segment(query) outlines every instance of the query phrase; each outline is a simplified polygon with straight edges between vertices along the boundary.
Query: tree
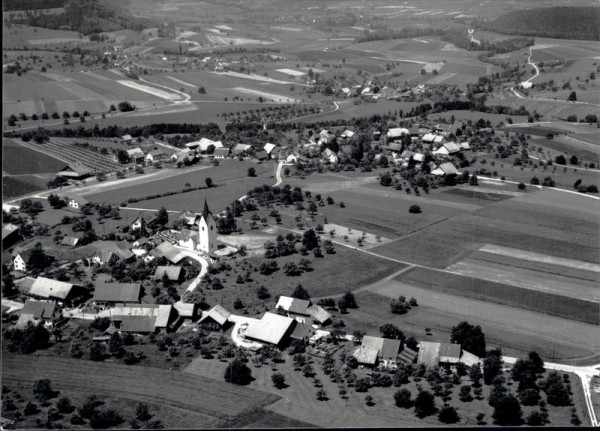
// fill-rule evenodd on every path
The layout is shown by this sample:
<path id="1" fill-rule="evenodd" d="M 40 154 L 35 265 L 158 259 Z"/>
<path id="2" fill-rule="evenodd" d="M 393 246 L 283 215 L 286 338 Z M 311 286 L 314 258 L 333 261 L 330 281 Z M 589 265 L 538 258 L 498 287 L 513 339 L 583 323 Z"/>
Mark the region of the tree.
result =
<path id="1" fill-rule="evenodd" d="M 396 401 L 396 406 L 405 408 L 409 408 L 413 406 L 413 401 L 411 397 L 411 393 L 409 390 L 405 389 L 399 389 L 394 395 L 395 403 Z"/>
<path id="2" fill-rule="evenodd" d="M 567 406 L 571 404 L 571 400 L 568 389 L 564 384 L 562 377 L 557 372 L 553 372 L 548 375 L 547 379 L 543 382 L 542 387 L 546 393 L 546 397 L 547 401 L 550 405 L 557 406 Z"/>
<path id="3" fill-rule="evenodd" d="M 579 165 L 579 160 L 577 156 L 576 155 L 572 155 L 569 160 L 570 164 L 575 165 Z"/>
<path id="4" fill-rule="evenodd" d="M 269 291 L 266 287 L 262 286 L 257 289 L 257 297 L 260 299 L 266 299 L 270 297 L 271 296 Z"/>
<path id="5" fill-rule="evenodd" d="M 211 188 L 213 186 L 213 182 L 212 178 L 208 177 L 205 179 L 205 183 L 207 188 Z"/>
<path id="6" fill-rule="evenodd" d="M 480 386 L 480 381 L 483 376 L 480 367 L 476 365 L 476 366 L 471 367 L 469 371 L 469 377 L 472 382 L 473 386 L 476 387 Z"/>
<path id="7" fill-rule="evenodd" d="M 69 398 L 65 396 L 64 396 L 60 398 L 59 399 L 56 405 L 59 412 L 62 413 L 71 413 L 74 409 L 74 407 L 71 402 Z"/>
<path id="8" fill-rule="evenodd" d="M 319 246 L 318 237 L 313 229 L 309 229 L 304 232 L 302 240 L 302 244 L 306 247 L 307 250 L 311 250 Z"/>
<path id="9" fill-rule="evenodd" d="M 305 377 L 311 377 L 314 375 L 314 371 L 313 367 L 309 364 L 303 365 L 302 372 Z"/>
<path id="10" fill-rule="evenodd" d="M 167 211 L 165 207 L 161 207 L 158 212 L 157 215 L 156 219 L 156 223 L 163 227 L 167 224 L 169 220 L 169 216 Z"/>
<path id="11" fill-rule="evenodd" d="M 298 284 L 292 294 L 292 297 L 295 298 L 305 300 L 310 300 L 310 296 L 308 292 L 309 291 L 306 291 L 301 284 Z"/>
<path id="12" fill-rule="evenodd" d="M 569 95 L 567 100 L 570 101 L 577 101 L 577 95 L 575 91 L 572 91 Z"/>
<path id="13" fill-rule="evenodd" d="M 367 406 L 372 406 L 374 404 L 373 399 L 374 398 L 370 395 L 367 395 L 365 398 L 365 402 Z"/>
<path id="14" fill-rule="evenodd" d="M 357 380 L 354 385 L 356 392 L 367 392 L 370 387 L 371 387 L 371 381 L 369 378 L 365 377 Z"/>
<path id="15" fill-rule="evenodd" d="M 491 384 L 494 379 L 497 375 L 501 374 L 503 361 L 502 360 L 502 352 L 499 348 L 488 352 L 483 362 L 483 373 L 484 383 L 487 385 Z"/>
<path id="16" fill-rule="evenodd" d="M 296 264 L 292 262 L 286 262 L 284 266 L 284 273 L 288 276 L 295 276 L 300 274 L 301 272 Z"/>
<path id="17" fill-rule="evenodd" d="M 512 394 L 507 394 L 497 404 L 494 409 L 492 416 L 496 424 L 503 426 L 516 426 L 521 424 L 522 420 L 522 411 L 519 402 Z"/>
<path id="18" fill-rule="evenodd" d="M 382 335 L 383 338 L 396 339 L 404 340 L 404 335 L 402 331 L 395 325 L 390 323 L 387 323 L 380 326 L 379 330 Z"/>
<path id="19" fill-rule="evenodd" d="M 104 348 L 102 344 L 97 343 L 93 343 L 91 347 L 90 348 L 90 360 L 95 361 L 101 361 L 104 357 Z"/>
<path id="20" fill-rule="evenodd" d="M 414 214 L 416 214 L 421 213 L 421 209 L 419 205 L 411 205 L 411 207 L 409 209 L 409 213 Z"/>
<path id="21" fill-rule="evenodd" d="M 112 409 L 108 409 L 92 414 L 90 421 L 90 426 L 93 429 L 105 429 L 116 426 L 123 422 L 123 418 L 121 417 L 119 413 Z"/>
<path id="22" fill-rule="evenodd" d="M 272 375 L 272 379 L 274 386 L 278 389 L 282 389 L 286 387 L 285 378 L 284 374 L 279 373 L 275 373 Z"/>
<path id="23" fill-rule="evenodd" d="M 318 390 L 316 396 L 318 401 L 323 401 L 328 399 L 326 391 L 322 388 Z"/>
<path id="24" fill-rule="evenodd" d="M 436 409 L 435 403 L 434 396 L 431 392 L 425 390 L 421 390 L 418 394 L 414 402 L 415 412 L 418 417 L 422 417 L 429 416 L 435 413 Z"/>
<path id="25" fill-rule="evenodd" d="M 481 327 L 472 325 L 465 321 L 452 328 L 451 335 L 451 343 L 461 344 L 463 349 L 479 357 L 485 356 L 486 346 L 485 336 L 482 331 Z"/>
<path id="26" fill-rule="evenodd" d="M 248 176 L 251 177 L 255 177 L 256 175 L 256 169 L 254 167 L 250 167 L 249 169 L 248 167 Z"/>
<path id="27" fill-rule="evenodd" d="M 345 308 L 350 308 L 354 309 L 358 308 L 355 298 L 352 292 L 348 291 L 339 299 Z"/>
<path id="28" fill-rule="evenodd" d="M 539 179 L 535 176 L 534 175 L 530 181 L 530 184 L 533 185 L 539 185 L 540 183 Z"/>
<path id="29" fill-rule="evenodd" d="M 52 387 L 50 379 L 41 379 L 34 382 L 33 389 L 33 394 L 39 401 L 44 402 L 51 398 L 54 394 L 54 391 Z"/>
<path id="30" fill-rule="evenodd" d="M 541 426 L 545 424 L 545 421 L 543 417 L 538 410 L 533 410 L 527 418 L 526 421 L 527 425 L 532 426 Z"/>
<path id="31" fill-rule="evenodd" d="M 451 406 L 444 406 L 440 411 L 438 415 L 438 418 L 440 422 L 447 424 L 451 424 L 455 423 L 459 421 L 459 417 L 457 412 L 455 408 Z"/>
<path id="32" fill-rule="evenodd" d="M 124 102 L 120 102 L 117 106 L 120 112 L 127 112 L 135 110 L 135 106 L 134 106 L 130 103 L 127 101 L 122 101 Z"/>
<path id="33" fill-rule="evenodd" d="M 239 359 L 235 358 L 230 362 L 225 371 L 224 378 L 226 382 L 241 385 L 245 385 L 249 384 L 252 379 L 252 374 L 250 368 Z"/>
<path id="34" fill-rule="evenodd" d="M 123 342 L 122 341 L 121 337 L 118 332 L 116 332 L 112 334 L 108 344 L 109 353 L 119 358 L 123 356 L 124 352 Z"/>
<path id="35" fill-rule="evenodd" d="M 10 298 L 14 296 L 19 292 L 14 282 L 14 277 L 10 271 L 3 271 L 2 282 L 2 296 L 6 298 Z"/>
<path id="36" fill-rule="evenodd" d="M 471 387 L 467 385 L 463 385 L 460 389 L 459 397 L 461 401 L 466 402 L 470 401 L 472 400 L 471 391 Z"/>
<path id="37" fill-rule="evenodd" d="M 138 403 L 136 407 L 136 411 L 135 416 L 137 420 L 144 422 L 150 419 L 152 416 L 150 413 L 147 405 L 143 403 Z"/>

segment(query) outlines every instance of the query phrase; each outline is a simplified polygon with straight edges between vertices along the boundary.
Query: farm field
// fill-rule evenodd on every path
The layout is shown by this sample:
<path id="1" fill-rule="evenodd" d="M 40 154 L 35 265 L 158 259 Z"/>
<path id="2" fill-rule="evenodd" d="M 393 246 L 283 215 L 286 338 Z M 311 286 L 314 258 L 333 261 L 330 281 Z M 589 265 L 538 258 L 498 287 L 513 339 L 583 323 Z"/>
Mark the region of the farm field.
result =
<path id="1" fill-rule="evenodd" d="M 2 369 L 3 373 L 3 383 L 29 387 L 36 379 L 47 378 L 51 380 L 54 387 L 59 390 L 73 390 L 90 394 L 90 387 L 96 395 L 122 398 L 130 400 L 153 403 L 172 409 L 180 409 L 196 413 L 195 425 L 203 427 L 222 427 L 253 409 L 263 407 L 277 400 L 276 396 L 248 388 L 230 385 L 222 381 L 173 371 L 137 366 L 133 367 L 119 364 L 100 363 L 84 360 L 39 356 L 35 357 L 19 355 L 4 354 Z M 29 369 L 30 373 L 23 373 L 22 369 Z M 112 379 L 106 379 L 107 374 Z"/>
<path id="2" fill-rule="evenodd" d="M 125 99 L 138 108 L 144 108 L 163 105 L 172 100 L 177 100 L 181 98 L 180 94 L 168 92 L 163 88 L 155 88 L 150 85 L 140 83 L 109 71 L 53 71 L 44 73 L 31 72 L 20 77 L 16 75 L 4 75 L 3 110 L 3 116 L 7 117 L 12 114 L 17 115 L 22 112 L 30 116 L 35 113 L 40 116 L 43 112 L 50 114 L 56 112 L 60 114 L 65 111 L 71 113 L 76 110 L 81 113 L 86 110 L 94 114 L 108 112 L 110 105 L 117 105 Z"/>
<path id="3" fill-rule="evenodd" d="M 55 30 L 44 28 L 35 27 L 19 24 L 14 24 L 9 27 L 3 27 L 3 46 L 7 48 L 12 48 L 19 49 L 22 47 L 34 48 L 53 47 L 62 47 L 68 45 L 72 47 L 77 46 L 81 46 L 90 44 L 89 37 L 83 37 L 74 31 Z"/>
<path id="4" fill-rule="evenodd" d="M 66 163 L 41 152 L 35 151 L 24 146 L 13 140 L 7 139 L 2 139 L 2 169 L 3 173 L 11 175 L 38 174 L 48 173 L 55 174 L 67 165 Z"/>
<path id="5" fill-rule="evenodd" d="M 594 263 L 599 262 L 596 234 L 598 227 L 597 213 L 598 205 L 597 200 L 574 194 L 568 194 L 549 189 L 545 189 L 538 192 L 502 201 L 475 212 L 461 214 L 455 217 L 437 224 L 401 241 L 383 245 L 373 250 L 380 254 L 402 260 L 443 268 L 459 260 L 461 254 L 477 250 L 485 244 L 490 244 L 516 248 L 548 255 Z M 574 205 L 580 209 L 576 214 L 571 211 Z"/>
<path id="6" fill-rule="evenodd" d="M 130 198 L 139 198 L 148 195 L 183 189 L 186 182 L 195 187 L 205 186 L 205 178 L 211 177 L 217 187 L 134 203 L 129 206 L 143 208 L 158 209 L 163 205 L 169 210 L 200 210 L 205 197 L 214 212 L 219 212 L 232 202 L 247 193 L 249 189 L 260 185 L 274 183 L 274 165 L 270 163 L 258 164 L 254 162 L 233 160 L 222 160 L 218 167 L 211 167 L 186 174 L 184 170 L 181 175 L 174 176 L 170 178 L 143 183 L 138 185 L 112 189 L 105 192 L 86 194 L 84 189 L 81 194 L 91 201 L 118 204 L 125 202 Z M 248 177 L 247 170 L 253 166 L 256 170 L 256 177 Z"/>
<path id="7" fill-rule="evenodd" d="M 600 325 L 600 317 L 598 313 L 598 303 L 582 299 L 574 292 L 566 292 L 562 295 L 537 290 L 518 287 L 506 283 L 491 281 L 483 278 L 481 274 L 484 270 L 476 269 L 476 277 L 448 273 L 453 270 L 451 266 L 447 271 L 441 272 L 423 268 L 416 268 L 404 273 L 397 278 L 401 282 L 433 291 L 439 291 L 458 295 L 489 302 L 494 302 L 509 306 L 583 322 L 593 325 Z"/>

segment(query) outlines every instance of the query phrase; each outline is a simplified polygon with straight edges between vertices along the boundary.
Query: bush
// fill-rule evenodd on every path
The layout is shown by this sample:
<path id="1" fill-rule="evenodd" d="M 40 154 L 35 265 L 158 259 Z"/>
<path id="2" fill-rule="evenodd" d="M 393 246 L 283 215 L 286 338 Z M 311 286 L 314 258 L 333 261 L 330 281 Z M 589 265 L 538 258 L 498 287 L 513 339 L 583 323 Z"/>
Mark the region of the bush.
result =
<path id="1" fill-rule="evenodd" d="M 252 373 L 250 369 L 242 362 L 236 358 L 229 364 L 224 374 L 224 378 L 226 382 L 241 385 L 246 385 L 250 383 L 252 379 Z"/>
<path id="2" fill-rule="evenodd" d="M 419 205 L 412 205 L 409 209 L 409 213 L 414 214 L 416 214 L 421 213 L 421 209 Z"/>
<path id="3" fill-rule="evenodd" d="M 451 406 L 446 406 L 441 409 L 441 410 L 438 415 L 438 418 L 440 422 L 447 424 L 451 424 L 455 423 L 459 421 L 459 417 L 457 412 L 455 408 Z"/>
<path id="4" fill-rule="evenodd" d="M 415 399 L 414 403 L 415 407 L 415 412 L 418 417 L 422 417 L 429 416 L 435 413 L 436 410 L 434 396 L 431 392 L 427 391 L 420 391 Z"/>
<path id="5" fill-rule="evenodd" d="M 400 389 L 394 394 L 394 398 L 396 403 L 396 406 L 405 408 L 409 408 L 413 406 L 413 402 L 411 398 L 411 393 L 409 390 L 405 389 Z"/>

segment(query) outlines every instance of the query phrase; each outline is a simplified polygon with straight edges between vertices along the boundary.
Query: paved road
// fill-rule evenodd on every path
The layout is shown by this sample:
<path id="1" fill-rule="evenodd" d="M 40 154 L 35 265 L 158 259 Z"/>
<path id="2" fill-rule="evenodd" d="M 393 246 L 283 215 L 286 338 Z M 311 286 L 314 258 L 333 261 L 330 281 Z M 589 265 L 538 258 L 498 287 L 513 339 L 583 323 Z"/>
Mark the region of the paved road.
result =
<path id="1" fill-rule="evenodd" d="M 209 264 L 208 260 L 198 252 L 192 251 L 183 247 L 175 245 L 175 248 L 179 249 L 183 253 L 189 257 L 197 261 L 201 264 L 201 270 L 198 275 L 187 288 L 187 292 L 193 292 L 196 288 L 208 270 Z"/>

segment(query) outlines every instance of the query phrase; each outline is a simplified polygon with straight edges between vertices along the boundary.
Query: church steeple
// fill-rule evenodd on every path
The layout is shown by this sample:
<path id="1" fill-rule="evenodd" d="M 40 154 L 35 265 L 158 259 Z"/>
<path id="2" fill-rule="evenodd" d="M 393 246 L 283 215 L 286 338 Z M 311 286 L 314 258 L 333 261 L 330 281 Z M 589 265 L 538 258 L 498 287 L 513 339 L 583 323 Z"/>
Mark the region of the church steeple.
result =
<path id="1" fill-rule="evenodd" d="M 205 197 L 204 206 L 204 208 L 202 213 L 202 217 L 206 220 L 208 220 L 208 215 L 212 213 L 211 212 L 209 208 Z"/>

